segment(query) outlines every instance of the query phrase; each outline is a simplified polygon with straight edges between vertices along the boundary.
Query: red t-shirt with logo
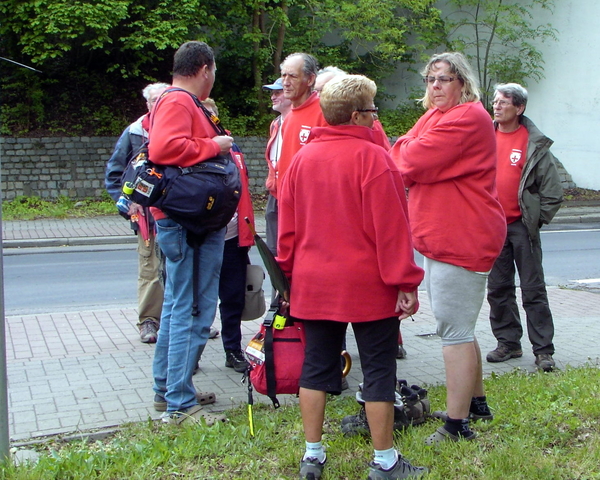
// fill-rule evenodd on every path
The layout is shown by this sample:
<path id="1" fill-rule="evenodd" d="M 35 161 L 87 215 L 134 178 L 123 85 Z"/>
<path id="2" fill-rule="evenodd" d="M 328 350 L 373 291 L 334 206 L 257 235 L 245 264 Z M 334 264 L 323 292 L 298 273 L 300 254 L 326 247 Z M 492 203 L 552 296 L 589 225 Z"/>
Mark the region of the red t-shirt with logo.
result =
<path id="1" fill-rule="evenodd" d="M 527 155 L 528 131 L 524 126 L 520 125 L 518 129 L 510 133 L 506 133 L 496 130 L 497 149 L 498 158 L 497 171 L 497 188 L 499 200 L 504 210 L 506 218 L 508 224 L 512 223 L 520 218 L 522 214 L 518 202 L 518 195 L 519 185 L 523 168 L 525 164 Z"/>
<path id="2" fill-rule="evenodd" d="M 313 127 L 326 126 L 328 125 L 322 113 L 317 92 L 313 92 L 304 103 L 297 107 L 293 107 L 283 123 L 281 128 L 282 136 L 282 144 L 280 156 L 277 165 L 277 191 L 281 183 L 282 179 L 294 156 L 307 142 L 308 138 Z"/>

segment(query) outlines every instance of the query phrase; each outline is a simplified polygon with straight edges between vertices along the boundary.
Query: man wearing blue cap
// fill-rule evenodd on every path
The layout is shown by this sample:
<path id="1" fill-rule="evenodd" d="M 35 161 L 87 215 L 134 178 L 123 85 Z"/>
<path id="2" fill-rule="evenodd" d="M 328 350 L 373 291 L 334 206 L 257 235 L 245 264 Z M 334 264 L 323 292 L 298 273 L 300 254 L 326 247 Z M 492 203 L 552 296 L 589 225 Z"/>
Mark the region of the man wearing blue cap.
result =
<path id="1" fill-rule="evenodd" d="M 285 98 L 283 94 L 283 83 L 280 77 L 273 84 L 263 85 L 263 88 L 271 93 L 272 109 L 281 114 L 271 123 L 270 130 L 270 136 L 265 153 L 265 157 L 269 168 L 268 175 L 266 182 L 266 187 L 269 193 L 267 202 L 265 215 L 266 223 L 266 239 L 267 245 L 274 255 L 277 255 L 278 210 L 276 194 L 277 163 L 281 152 L 282 139 L 281 134 L 281 126 L 285 118 L 291 109 L 292 104 L 290 99 Z"/>

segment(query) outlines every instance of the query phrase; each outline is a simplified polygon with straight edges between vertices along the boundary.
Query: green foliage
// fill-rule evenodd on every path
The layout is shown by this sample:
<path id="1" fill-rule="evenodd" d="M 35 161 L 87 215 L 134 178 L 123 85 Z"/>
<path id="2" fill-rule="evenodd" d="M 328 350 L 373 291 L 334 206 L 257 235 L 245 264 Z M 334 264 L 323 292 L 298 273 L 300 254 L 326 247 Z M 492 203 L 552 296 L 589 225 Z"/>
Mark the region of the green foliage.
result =
<path id="1" fill-rule="evenodd" d="M 526 2 L 512 0 L 450 0 L 449 3 L 457 8 L 446 19 L 447 30 L 452 49 L 465 53 L 478 73 L 483 95 L 484 104 L 489 105 L 490 97 L 493 93 L 493 85 L 497 83 L 515 82 L 527 85 L 527 79 L 543 79 L 543 69 L 544 61 L 541 53 L 533 43 L 556 40 L 556 30 L 549 24 L 535 24 L 535 8 L 552 10 L 554 6 L 553 0 L 533 0 Z"/>
<path id="2" fill-rule="evenodd" d="M 41 218 L 91 217 L 101 215 L 114 215 L 116 212 L 114 200 L 109 196 L 107 192 L 104 192 L 100 198 L 88 198 L 81 200 L 74 200 L 70 198 L 62 196 L 55 200 L 44 200 L 34 196 L 30 197 L 20 196 L 8 202 L 3 202 L 2 207 L 2 216 L 3 220 L 31 220 Z"/>
<path id="3" fill-rule="evenodd" d="M 412 463 L 429 467 L 428 480 L 453 479 L 483 480 L 514 478 L 538 480 L 600 479 L 597 466 L 600 462 L 600 429 L 597 420 L 600 414 L 600 370 L 596 364 L 550 373 L 528 374 L 519 370 L 502 376 L 494 375 L 485 380 L 486 393 L 495 415 L 494 421 L 487 423 L 480 422 L 472 425 L 479 435 L 476 441 L 442 444 L 428 448 L 422 443 L 441 423 L 433 419 L 395 434 L 395 445 Z M 150 421 L 127 425 L 114 435 L 102 441 L 62 443 L 50 440 L 36 446 L 42 456 L 37 464 L 7 465 L 0 472 L 3 480 L 48 480 L 52 479 L 95 480 L 123 479 L 142 480 L 181 478 L 186 479 L 251 479 L 272 480 L 297 477 L 299 459 L 305 447 L 299 408 L 292 402 L 276 410 L 266 403 L 253 406 L 255 436 L 250 435 L 246 406 L 227 411 L 229 422 L 211 427 L 178 427 Z M 371 439 L 362 437 L 345 437 L 339 429 L 343 416 L 357 413 L 358 405 L 352 396 L 329 397 L 326 410 L 323 439 L 328 451 L 326 479 L 365 478 L 372 453 Z M 444 386 L 428 386 L 432 409 L 444 409 L 446 391 Z"/>
<path id="4" fill-rule="evenodd" d="M 281 59 L 297 50 L 315 54 L 322 66 L 335 65 L 354 73 L 362 73 L 378 81 L 393 71 L 398 62 L 413 62 L 424 49 L 437 44 L 443 31 L 439 11 L 433 7 L 434 0 L 301 0 L 255 1 L 227 0 L 107 0 L 76 2 L 65 0 L 7 0 L 0 5 L 3 20 L 0 24 L 0 48 L 3 55 L 39 68 L 44 74 L 27 73 L 40 85 L 35 88 L 24 83 L 16 67 L 2 65 L 4 83 L 10 86 L 1 117 L 4 134 L 57 133 L 73 135 L 115 135 L 142 113 L 144 104 L 138 93 L 150 81 L 169 81 L 173 51 L 186 40 L 206 40 L 217 54 L 217 81 L 211 95 L 220 107 L 225 109 L 229 127 L 236 133 L 264 133 L 271 117 L 269 99 L 260 86 L 277 78 Z"/>
<path id="5" fill-rule="evenodd" d="M 402 103 L 395 109 L 388 109 L 380 110 L 379 114 L 379 118 L 387 135 L 394 137 L 404 135 L 409 129 L 413 127 L 417 120 L 422 116 L 425 111 L 421 105 L 415 101 Z"/>

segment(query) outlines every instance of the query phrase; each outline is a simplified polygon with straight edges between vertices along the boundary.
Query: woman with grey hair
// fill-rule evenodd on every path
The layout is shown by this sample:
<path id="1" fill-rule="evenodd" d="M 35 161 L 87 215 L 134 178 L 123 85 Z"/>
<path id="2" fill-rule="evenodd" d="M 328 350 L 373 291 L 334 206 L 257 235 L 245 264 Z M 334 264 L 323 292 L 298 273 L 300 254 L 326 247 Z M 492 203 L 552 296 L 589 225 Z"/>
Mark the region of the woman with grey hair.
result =
<path id="1" fill-rule="evenodd" d="M 437 323 L 437 332 L 441 339 L 446 372 L 447 412 L 437 412 L 437 416 L 445 420 L 445 424 L 426 440 L 427 444 L 476 438 L 476 434 L 470 429 L 469 420 L 492 419 L 483 388 L 481 352 L 474 334 L 475 326 L 485 295 L 487 276 L 502 248 L 506 232 L 503 210 L 498 202 L 495 182 L 496 168 L 496 150 L 494 129 L 489 115 L 481 103 L 476 79 L 465 57 L 459 53 L 441 53 L 433 56 L 423 71 L 426 92 L 421 101 L 428 110 L 407 134 L 399 138 L 390 153 L 399 167 L 409 192 L 409 208 L 414 246 L 425 258 L 425 282 L 432 310 Z"/>
<path id="2" fill-rule="evenodd" d="M 413 466 L 398 454 L 393 443 L 393 404 L 395 399 L 397 335 L 400 321 L 417 309 L 416 292 L 424 273 L 415 263 L 407 213 L 405 190 L 400 174 L 385 149 L 377 144 L 373 126 L 377 110 L 373 103 L 376 90 L 374 82 L 361 75 L 346 75 L 326 83 L 321 96 L 321 108 L 329 126 L 312 128 L 310 141 L 296 154 L 282 181 L 279 197 L 279 227 L 278 262 L 291 281 L 290 316 L 303 321 L 306 337 L 306 347 L 299 394 L 306 446 L 300 465 L 300 479 L 320 479 L 327 459 L 322 441 L 322 435 L 327 393 L 340 395 L 342 382 L 339 355 L 348 325 L 351 324 L 356 338 L 364 377 L 362 392 L 374 450 L 368 478 L 372 480 L 405 478 L 422 475 L 426 469 Z"/>

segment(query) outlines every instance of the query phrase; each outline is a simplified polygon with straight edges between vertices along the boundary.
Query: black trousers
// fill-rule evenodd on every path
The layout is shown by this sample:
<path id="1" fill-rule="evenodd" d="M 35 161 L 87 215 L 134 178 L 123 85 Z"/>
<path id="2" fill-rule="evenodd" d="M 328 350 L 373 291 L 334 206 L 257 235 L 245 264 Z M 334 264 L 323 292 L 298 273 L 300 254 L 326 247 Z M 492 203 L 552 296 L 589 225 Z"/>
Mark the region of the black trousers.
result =
<path id="1" fill-rule="evenodd" d="M 526 315 L 528 336 L 535 355 L 545 353 L 554 354 L 553 338 L 554 334 L 553 318 L 549 306 L 543 271 L 541 242 L 539 234 L 531 239 L 524 223 L 520 219 L 507 226 L 507 236 L 501 253 L 494 265 L 488 278 L 488 300 L 490 307 L 490 320 L 492 331 L 498 342 L 512 349 L 520 349 L 523 331 L 516 299 L 515 274 L 515 264 L 519 275 L 523 309 Z"/>
<path id="2" fill-rule="evenodd" d="M 223 345 L 225 351 L 240 351 L 242 337 L 241 330 L 241 317 L 245 304 L 246 272 L 249 261 L 248 252 L 248 247 L 238 247 L 239 237 L 225 241 L 222 266 L 220 275 L 219 290 L 221 325 L 221 334 Z"/>

